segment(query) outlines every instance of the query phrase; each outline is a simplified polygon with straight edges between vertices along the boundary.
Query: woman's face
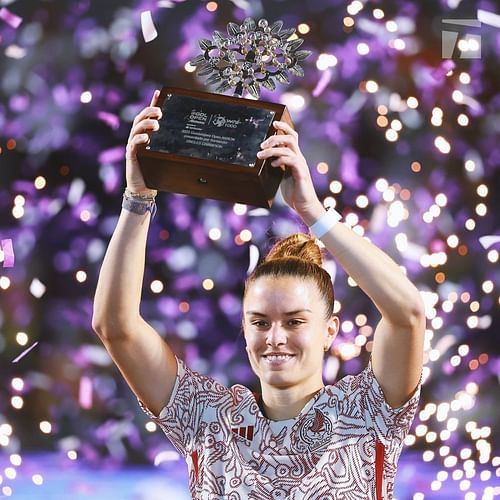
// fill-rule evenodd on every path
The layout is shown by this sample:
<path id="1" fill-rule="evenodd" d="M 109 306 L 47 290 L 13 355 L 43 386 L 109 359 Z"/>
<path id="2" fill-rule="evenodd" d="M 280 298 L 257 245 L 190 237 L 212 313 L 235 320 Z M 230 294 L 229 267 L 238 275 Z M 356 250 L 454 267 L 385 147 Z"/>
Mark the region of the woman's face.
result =
<path id="1" fill-rule="evenodd" d="M 313 279 L 304 279 L 291 276 L 275 277 L 264 276 L 258 279 L 249 286 L 243 304 L 243 325 L 249 359 L 253 370 L 263 384 L 279 388 L 288 388 L 296 386 L 308 391 L 309 386 L 317 388 L 318 382 L 323 386 L 322 377 L 323 358 L 325 347 L 329 348 L 338 330 L 339 322 L 337 317 L 325 319 L 325 304 Z"/>

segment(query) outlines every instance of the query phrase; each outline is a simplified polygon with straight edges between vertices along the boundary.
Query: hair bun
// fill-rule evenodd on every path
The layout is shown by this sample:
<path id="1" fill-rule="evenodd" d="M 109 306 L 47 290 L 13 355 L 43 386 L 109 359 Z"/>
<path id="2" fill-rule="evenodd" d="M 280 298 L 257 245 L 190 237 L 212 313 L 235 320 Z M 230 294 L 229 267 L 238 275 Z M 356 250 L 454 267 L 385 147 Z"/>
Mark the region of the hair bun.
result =
<path id="1" fill-rule="evenodd" d="M 293 257 L 322 266 L 322 255 L 321 250 L 317 244 L 315 238 L 303 233 L 298 233 L 292 235 L 277 242 L 271 249 L 265 258 L 265 262 L 276 259 Z"/>

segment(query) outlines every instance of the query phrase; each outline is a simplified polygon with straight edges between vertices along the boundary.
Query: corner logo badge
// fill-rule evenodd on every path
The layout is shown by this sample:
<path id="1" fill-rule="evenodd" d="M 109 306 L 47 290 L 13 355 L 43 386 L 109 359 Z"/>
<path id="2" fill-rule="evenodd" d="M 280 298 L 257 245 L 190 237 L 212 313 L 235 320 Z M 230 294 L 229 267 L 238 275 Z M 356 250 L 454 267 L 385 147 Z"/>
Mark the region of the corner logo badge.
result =
<path id="1" fill-rule="evenodd" d="M 481 21 L 474 19 L 442 19 L 443 28 L 441 32 L 442 44 L 442 59 L 452 59 L 456 47 L 459 52 L 458 58 L 463 59 L 481 59 L 481 36 L 474 33 L 468 33 L 466 27 L 481 28 Z"/>

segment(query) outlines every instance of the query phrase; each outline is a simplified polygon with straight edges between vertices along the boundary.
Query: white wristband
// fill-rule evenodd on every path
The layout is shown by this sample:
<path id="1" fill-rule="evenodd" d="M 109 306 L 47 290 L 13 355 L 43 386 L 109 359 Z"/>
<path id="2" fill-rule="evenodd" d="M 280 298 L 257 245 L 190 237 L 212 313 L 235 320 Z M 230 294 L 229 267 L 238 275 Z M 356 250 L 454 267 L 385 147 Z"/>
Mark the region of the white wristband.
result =
<path id="1" fill-rule="evenodd" d="M 310 231 L 315 235 L 317 239 L 321 238 L 335 226 L 342 218 L 341 214 L 332 207 L 330 207 L 325 214 L 321 217 L 310 227 Z"/>

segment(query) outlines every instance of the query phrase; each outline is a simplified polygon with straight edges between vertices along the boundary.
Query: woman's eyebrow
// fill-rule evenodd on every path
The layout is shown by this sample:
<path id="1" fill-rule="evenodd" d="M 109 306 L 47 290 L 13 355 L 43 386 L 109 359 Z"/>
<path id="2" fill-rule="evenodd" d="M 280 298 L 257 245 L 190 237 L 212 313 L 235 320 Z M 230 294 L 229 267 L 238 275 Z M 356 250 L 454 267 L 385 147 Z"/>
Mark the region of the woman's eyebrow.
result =
<path id="1" fill-rule="evenodd" d="M 301 309 L 283 313 L 286 316 L 291 316 L 305 312 L 313 313 L 312 312 L 312 310 L 305 308 L 307 309 Z M 244 314 L 249 315 L 253 315 L 262 317 L 266 317 L 266 314 L 256 311 L 248 311 Z"/>

